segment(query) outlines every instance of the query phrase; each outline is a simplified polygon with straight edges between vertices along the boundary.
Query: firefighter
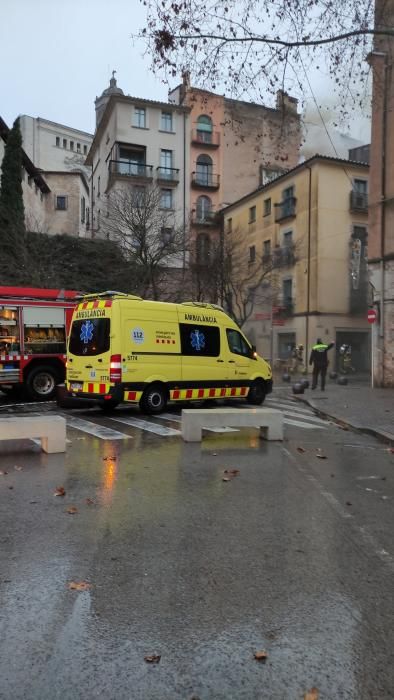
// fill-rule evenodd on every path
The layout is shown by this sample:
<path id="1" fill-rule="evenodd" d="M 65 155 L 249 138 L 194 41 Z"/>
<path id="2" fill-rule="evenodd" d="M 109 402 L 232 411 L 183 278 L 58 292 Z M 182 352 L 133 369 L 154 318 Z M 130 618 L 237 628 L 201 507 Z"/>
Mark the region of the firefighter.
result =
<path id="1" fill-rule="evenodd" d="M 319 374 L 321 378 L 321 390 L 325 391 L 325 383 L 328 361 L 327 352 L 334 346 L 334 342 L 327 344 L 323 343 L 319 337 L 312 348 L 309 361 L 309 365 L 313 365 L 313 370 L 312 389 L 315 389 L 317 385 Z"/>

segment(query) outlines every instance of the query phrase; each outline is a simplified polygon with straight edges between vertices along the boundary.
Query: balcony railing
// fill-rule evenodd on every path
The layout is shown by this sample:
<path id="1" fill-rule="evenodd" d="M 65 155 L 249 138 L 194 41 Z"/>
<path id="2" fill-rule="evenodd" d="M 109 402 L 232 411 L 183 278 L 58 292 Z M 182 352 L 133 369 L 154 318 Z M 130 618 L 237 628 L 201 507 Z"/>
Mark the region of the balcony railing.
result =
<path id="1" fill-rule="evenodd" d="M 194 172 L 192 174 L 192 185 L 197 188 L 210 189 L 218 189 L 220 185 L 220 178 L 219 174 L 208 173 Z"/>
<path id="2" fill-rule="evenodd" d="M 172 168 L 168 167 L 159 167 L 156 169 L 157 173 L 157 180 L 162 181 L 168 183 L 179 183 L 179 169 Z"/>
<path id="3" fill-rule="evenodd" d="M 291 297 L 286 297 L 279 301 L 278 306 L 274 308 L 275 316 L 279 318 L 286 318 L 292 316 L 294 312 L 295 306 L 295 300 Z"/>
<path id="4" fill-rule="evenodd" d="M 192 144 L 199 145 L 203 144 L 204 146 L 216 148 L 220 145 L 220 132 L 208 132 L 196 129 L 192 130 Z"/>
<path id="5" fill-rule="evenodd" d="M 272 263 L 273 267 L 283 267 L 292 265 L 296 262 L 295 253 L 295 248 L 293 243 L 292 245 L 284 246 L 280 247 L 280 246 L 275 247 L 273 253 L 273 258 Z"/>
<path id="6" fill-rule="evenodd" d="M 368 213 L 368 193 L 358 192 L 353 189 L 350 193 L 350 210 L 357 212 L 363 212 Z"/>
<path id="7" fill-rule="evenodd" d="M 290 197 L 275 205 L 275 222 L 278 222 L 284 219 L 294 217 L 296 214 L 296 197 Z"/>
<path id="8" fill-rule="evenodd" d="M 153 175 L 153 166 L 142 163 L 138 163 L 134 161 L 120 160 L 111 160 L 109 163 L 109 170 L 110 174 L 115 175 L 127 176 L 129 177 L 143 179 L 152 179 Z"/>
<path id="9" fill-rule="evenodd" d="M 206 211 L 198 211 L 197 209 L 192 212 L 192 223 L 195 225 L 211 226 L 217 224 L 217 214 L 218 214 L 215 210 L 211 209 Z"/>

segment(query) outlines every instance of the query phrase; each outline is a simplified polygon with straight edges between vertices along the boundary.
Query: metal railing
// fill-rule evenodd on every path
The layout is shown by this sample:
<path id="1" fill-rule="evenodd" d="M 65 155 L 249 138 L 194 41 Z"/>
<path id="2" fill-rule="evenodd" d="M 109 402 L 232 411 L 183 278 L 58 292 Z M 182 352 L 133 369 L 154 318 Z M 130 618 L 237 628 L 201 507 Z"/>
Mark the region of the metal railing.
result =
<path id="1" fill-rule="evenodd" d="M 139 163 L 135 161 L 121 160 L 109 160 L 109 170 L 110 174 L 113 174 L 138 178 L 142 178 L 151 179 L 152 177 L 153 166 L 143 163 Z"/>
<path id="2" fill-rule="evenodd" d="M 215 189 L 219 188 L 220 184 L 220 175 L 218 174 L 197 172 L 192 172 L 192 185 L 203 188 L 208 188 Z"/>
<path id="3" fill-rule="evenodd" d="M 192 143 L 197 144 L 202 144 L 206 146 L 218 147 L 220 144 L 220 132 L 210 132 L 197 129 L 192 129 Z"/>
<path id="4" fill-rule="evenodd" d="M 212 209 L 204 211 L 200 211 L 196 208 L 192 213 L 192 220 L 193 224 L 200 225 L 214 225 L 217 221 L 217 212 Z"/>
<path id="5" fill-rule="evenodd" d="M 168 182 L 179 182 L 179 169 L 174 168 L 170 167 L 163 167 L 161 166 L 156 168 L 157 176 L 157 180 L 162 180 Z"/>
<path id="6" fill-rule="evenodd" d="M 275 222 L 281 221 L 286 218 L 294 217 L 296 214 L 296 197 L 290 197 L 275 205 Z"/>
<path id="7" fill-rule="evenodd" d="M 368 212 L 368 193 L 358 192 L 355 190 L 350 191 L 350 209 L 353 211 L 357 211 Z"/>

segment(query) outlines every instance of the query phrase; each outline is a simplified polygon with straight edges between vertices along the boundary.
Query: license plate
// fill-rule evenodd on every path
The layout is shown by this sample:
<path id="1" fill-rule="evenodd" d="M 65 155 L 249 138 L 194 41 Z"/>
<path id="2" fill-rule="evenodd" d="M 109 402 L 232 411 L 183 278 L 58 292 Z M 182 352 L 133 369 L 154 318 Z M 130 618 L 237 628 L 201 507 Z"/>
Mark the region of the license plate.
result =
<path id="1" fill-rule="evenodd" d="M 81 382 L 71 382 L 70 387 L 72 392 L 73 391 L 81 391 L 83 387 L 83 383 Z"/>

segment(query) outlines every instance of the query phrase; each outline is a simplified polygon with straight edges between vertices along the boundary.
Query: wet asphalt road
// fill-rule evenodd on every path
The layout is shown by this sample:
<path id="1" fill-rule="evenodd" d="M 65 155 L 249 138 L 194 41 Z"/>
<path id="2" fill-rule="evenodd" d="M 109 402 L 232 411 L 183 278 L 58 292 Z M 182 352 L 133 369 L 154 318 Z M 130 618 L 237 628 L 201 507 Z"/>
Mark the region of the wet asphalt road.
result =
<path id="1" fill-rule="evenodd" d="M 260 442 L 256 431 L 207 436 L 201 445 L 184 444 L 178 435 L 165 437 L 116 423 L 94 410 L 73 414 L 96 424 L 122 430 L 129 438 L 107 441 L 69 427 L 66 455 L 45 455 L 34 446 L 15 452 L 15 446 L 3 442 L 0 452 L 0 491 L 0 698 L 6 700 L 88 700 L 103 696 L 110 700 L 258 700 L 299 700 L 314 685 L 320 690 L 320 700 L 394 698 L 394 669 L 391 662 L 394 640 L 393 599 L 394 455 L 377 441 L 328 425 L 305 430 L 288 424 L 284 444 Z M 93 587 L 85 592 L 67 590 L 70 581 L 88 581 Z M 240 474 L 228 482 L 222 481 L 224 469 L 239 469 Z M 264 664 L 253 659 L 254 652 L 263 649 L 269 654 Z M 160 663 L 148 665 L 143 659 L 148 654 L 161 654 Z M 60 484 L 66 491 L 64 498 L 52 495 Z M 139 417 L 137 412 L 120 410 L 118 415 Z M 73 516 L 66 512 L 71 505 L 78 509 Z M 316 457 L 319 447 L 327 459 Z"/>

